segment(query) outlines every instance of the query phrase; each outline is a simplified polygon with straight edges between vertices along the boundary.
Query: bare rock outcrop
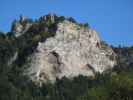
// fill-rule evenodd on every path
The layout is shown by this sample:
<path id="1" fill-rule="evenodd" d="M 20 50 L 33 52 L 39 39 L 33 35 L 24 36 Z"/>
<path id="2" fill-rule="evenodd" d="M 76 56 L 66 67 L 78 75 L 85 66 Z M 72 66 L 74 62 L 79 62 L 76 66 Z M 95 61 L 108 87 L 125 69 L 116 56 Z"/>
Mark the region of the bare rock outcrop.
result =
<path id="1" fill-rule="evenodd" d="M 14 35 L 17 37 L 18 37 L 22 35 L 27 32 L 30 27 L 31 27 L 32 23 L 29 21 L 31 20 L 26 17 L 20 16 L 20 19 L 19 20 L 15 20 L 13 23 L 11 31 L 16 34 Z"/>
<path id="2" fill-rule="evenodd" d="M 55 82 L 57 78 L 60 79 L 63 77 L 71 78 L 75 77 L 79 75 L 88 76 L 94 76 L 96 72 L 101 73 L 109 69 L 112 69 L 116 63 L 115 56 L 116 56 L 112 49 L 110 47 L 106 47 L 106 48 L 101 45 L 101 41 L 96 31 L 92 29 L 88 29 L 87 27 L 83 27 L 79 25 L 66 20 L 65 21 L 58 24 L 57 27 L 56 35 L 53 37 L 48 38 L 45 42 L 39 42 L 38 45 L 36 52 L 35 52 L 28 58 L 29 64 L 24 66 L 27 68 L 25 69 L 24 74 L 29 76 L 29 78 L 33 81 L 41 84 L 49 81 L 51 82 Z M 109 58 L 111 57 L 112 59 Z"/>

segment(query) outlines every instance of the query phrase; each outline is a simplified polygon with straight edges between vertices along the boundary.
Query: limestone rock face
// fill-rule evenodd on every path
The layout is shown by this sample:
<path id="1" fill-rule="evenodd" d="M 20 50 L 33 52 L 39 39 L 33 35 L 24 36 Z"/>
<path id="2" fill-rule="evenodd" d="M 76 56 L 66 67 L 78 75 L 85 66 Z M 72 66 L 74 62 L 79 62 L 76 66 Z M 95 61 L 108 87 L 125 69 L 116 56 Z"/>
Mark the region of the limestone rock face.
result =
<path id="1" fill-rule="evenodd" d="M 45 42 L 39 42 L 38 45 L 36 52 L 35 52 L 28 58 L 30 62 L 29 63 L 29 67 L 25 70 L 24 74 L 28 75 L 31 80 L 35 82 L 42 83 L 44 83 L 48 81 L 53 82 L 55 82 L 57 78 L 60 79 L 63 77 L 71 78 L 75 77 L 79 75 L 90 76 L 94 76 L 96 72 L 102 73 L 103 72 L 107 70 L 112 68 L 116 64 L 115 55 L 113 51 L 110 47 L 106 47 L 101 46 L 101 42 L 99 37 L 97 33 L 92 29 L 88 29 L 87 27 L 83 27 L 79 25 L 65 20 L 64 22 L 59 23 L 57 28 L 56 35 L 53 37 L 48 38 Z"/>
<path id="2" fill-rule="evenodd" d="M 24 34 L 24 32 L 25 34 L 27 30 L 28 32 L 28 30 L 32 24 L 33 23 L 28 22 L 29 19 L 25 17 L 20 17 L 20 20 L 16 20 L 13 24 L 12 29 L 11 31 L 16 34 L 14 35 L 17 37 L 18 37 Z"/>

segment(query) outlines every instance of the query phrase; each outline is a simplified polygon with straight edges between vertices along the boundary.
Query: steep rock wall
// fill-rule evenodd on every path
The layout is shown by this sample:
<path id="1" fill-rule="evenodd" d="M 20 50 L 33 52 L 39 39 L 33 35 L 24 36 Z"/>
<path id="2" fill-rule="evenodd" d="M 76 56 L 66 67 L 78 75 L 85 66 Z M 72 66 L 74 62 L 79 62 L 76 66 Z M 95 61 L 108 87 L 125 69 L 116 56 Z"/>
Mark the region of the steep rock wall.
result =
<path id="1" fill-rule="evenodd" d="M 35 52 L 29 57 L 29 61 L 30 61 L 28 66 L 24 72 L 24 74 L 28 75 L 31 80 L 36 82 L 39 83 L 44 83 L 48 81 L 52 82 L 56 82 L 56 78 L 60 78 L 65 77 L 71 78 L 75 77 L 79 75 L 90 76 L 94 76 L 96 72 L 102 73 L 102 72 L 112 68 L 116 64 L 115 55 L 112 49 L 108 47 L 104 48 L 100 45 L 101 42 L 99 37 L 95 30 L 84 27 L 74 23 L 68 21 L 64 21 L 64 22 L 58 24 L 58 27 L 55 36 L 47 39 L 45 42 L 39 42 L 36 52 Z M 109 58 L 112 57 L 112 59 Z"/>

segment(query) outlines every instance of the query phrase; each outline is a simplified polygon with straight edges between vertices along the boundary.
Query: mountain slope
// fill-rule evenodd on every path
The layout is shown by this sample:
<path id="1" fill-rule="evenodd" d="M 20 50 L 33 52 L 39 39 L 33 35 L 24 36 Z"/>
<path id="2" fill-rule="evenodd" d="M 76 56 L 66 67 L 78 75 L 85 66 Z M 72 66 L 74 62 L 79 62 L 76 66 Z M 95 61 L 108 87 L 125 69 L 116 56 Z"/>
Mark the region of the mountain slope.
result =
<path id="1" fill-rule="evenodd" d="M 31 61 L 30 68 L 28 68 L 28 72 L 26 72 L 31 78 L 34 81 L 44 81 L 48 80 L 55 81 L 57 77 L 58 78 L 67 77 L 69 78 L 74 77 L 79 75 L 90 76 L 94 76 L 96 72 L 98 72 L 102 73 L 102 72 L 112 68 L 116 63 L 115 58 L 115 54 L 111 48 L 109 48 L 105 49 L 101 47 L 100 40 L 97 33 L 93 30 L 86 27 L 82 27 L 74 23 L 67 21 L 63 21 L 65 22 L 62 22 L 57 25 L 57 29 L 55 33 L 56 35 L 53 37 L 48 38 L 45 42 L 39 42 L 38 46 L 37 47 L 37 51 L 32 54 L 30 61 Z M 111 57 L 109 57 L 112 56 L 112 60 Z"/>
<path id="2" fill-rule="evenodd" d="M 97 33 L 86 24 L 77 23 L 73 18 L 66 18 L 62 16 L 50 15 L 43 16 L 38 19 L 34 21 L 28 18 L 22 17 L 18 20 L 15 20 L 13 23 L 11 32 L 8 32 L 6 35 L 0 32 L 0 100 L 133 100 L 133 65 L 133 47 L 112 47 L 108 46 L 105 42 L 101 41 Z M 31 27 L 27 27 L 28 24 Z"/>
<path id="3" fill-rule="evenodd" d="M 24 17 L 20 17 L 20 20 L 14 22 L 12 27 L 12 31 L 20 43 L 20 47 L 19 48 L 21 52 L 17 55 L 20 56 L 16 60 L 20 61 L 22 57 L 21 55 L 26 55 L 23 60 L 25 59 L 26 63 L 21 63 L 22 67 L 23 69 L 24 67 L 24 72 L 23 74 L 28 76 L 30 80 L 31 80 L 40 84 L 49 81 L 54 82 L 57 80 L 55 79 L 60 79 L 63 77 L 72 78 L 80 75 L 87 76 L 92 76 L 94 77 L 96 73 L 101 73 L 107 70 L 109 70 L 113 68 L 116 64 L 116 55 L 112 49 L 108 46 L 106 45 L 102 45 L 101 41 L 98 35 L 95 30 L 92 29 L 85 24 L 81 24 L 76 22 L 74 19 L 70 18 L 59 17 L 53 14 L 49 14 L 40 18 L 36 21 L 35 22 L 30 20 L 30 19 Z M 23 39 L 24 37 L 28 37 L 24 43 L 22 43 L 21 38 Z M 28 44 L 30 46 L 27 46 L 27 42 Z M 28 56 L 27 54 L 26 52 L 28 52 Z"/>

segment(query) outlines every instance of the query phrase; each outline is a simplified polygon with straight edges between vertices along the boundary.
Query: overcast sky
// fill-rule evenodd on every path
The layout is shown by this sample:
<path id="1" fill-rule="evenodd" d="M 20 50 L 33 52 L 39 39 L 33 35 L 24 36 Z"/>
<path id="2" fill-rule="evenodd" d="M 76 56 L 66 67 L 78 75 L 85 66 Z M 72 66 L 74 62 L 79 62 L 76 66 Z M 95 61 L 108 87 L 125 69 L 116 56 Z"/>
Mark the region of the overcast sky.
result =
<path id="1" fill-rule="evenodd" d="M 120 45 L 128 46 L 133 45 L 133 0 L 0 0 L 0 31 L 6 32 L 10 31 L 11 22 L 15 19 L 19 17 L 20 14 L 34 19 L 46 14 L 50 12 L 54 12 L 58 15 L 69 16 L 74 18 L 79 22 L 88 22 L 92 28 L 96 30 L 100 35 L 101 38 L 108 43 L 113 45 L 117 45 L 122 44 Z"/>

